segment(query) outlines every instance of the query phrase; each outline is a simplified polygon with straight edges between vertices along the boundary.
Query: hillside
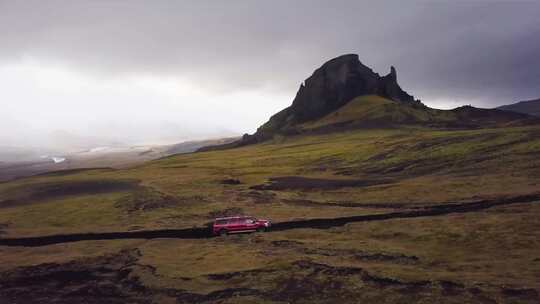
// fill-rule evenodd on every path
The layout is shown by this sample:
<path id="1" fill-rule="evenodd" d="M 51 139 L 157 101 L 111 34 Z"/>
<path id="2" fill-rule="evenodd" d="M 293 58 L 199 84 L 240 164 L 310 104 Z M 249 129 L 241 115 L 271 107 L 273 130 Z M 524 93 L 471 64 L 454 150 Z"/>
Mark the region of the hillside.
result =
<path id="1" fill-rule="evenodd" d="M 481 109 L 468 106 L 461 107 L 451 110 L 442 110 L 434 109 L 418 104 L 404 104 L 376 95 L 358 96 L 335 111 L 328 114 L 319 119 L 307 122 L 298 126 L 299 132 L 319 130 L 326 131 L 332 131 L 355 128 L 379 128 L 406 127 L 448 128 L 458 128 L 465 129 L 488 128 L 527 124 L 536 120 L 522 114 L 508 113 L 498 110 Z"/>
<path id="2" fill-rule="evenodd" d="M 17 297 L 29 303 L 58 300 L 98 303 L 107 299 L 135 302 L 213 303 L 223 301 L 234 303 L 329 303 L 359 301 L 388 303 L 418 301 L 430 303 L 459 303 L 497 300 L 502 303 L 537 303 L 540 287 L 537 275 L 540 265 L 534 259 L 539 256 L 540 206 L 539 182 L 540 129 L 536 126 L 470 130 L 388 129 L 351 130 L 346 132 L 292 136 L 229 150 L 179 155 L 154 161 L 136 168 L 120 170 L 103 169 L 49 174 L 0 184 L 0 286 L 0 298 Z M 272 219 L 277 229 L 270 233 L 211 238 L 187 234 L 192 227 L 202 228 L 214 217 L 241 213 Z M 32 247 L 4 247 L 3 239 L 38 236 L 68 235 L 55 244 Z M 92 232 L 98 238 L 100 233 L 115 232 L 106 239 L 69 243 L 71 234 Z M 141 236 L 123 239 L 121 232 L 141 232 Z M 500 206 L 478 211 L 467 206 L 493 206 Z M 153 231 L 157 238 L 145 239 Z M 392 218 L 386 214 L 406 214 Z M 70 273 L 81 279 L 74 281 Z"/>
<path id="3" fill-rule="evenodd" d="M 65 170 L 72 170 L 96 168 L 123 168 L 138 165 L 148 161 L 177 154 L 193 152 L 202 147 L 210 145 L 215 145 L 229 143 L 239 139 L 237 137 L 216 139 L 188 141 L 170 145 L 127 146 L 123 147 L 100 147 L 72 152 L 46 151 L 39 152 L 14 149 L 5 149 L 4 153 L 0 155 L 0 159 L 5 161 L 0 161 L 0 182 L 18 178 L 51 172 Z M 65 161 L 56 163 L 51 159 L 56 155 Z"/>
<path id="4" fill-rule="evenodd" d="M 230 143 L 235 141 L 239 139 L 239 137 L 231 137 L 227 138 L 212 139 L 204 140 L 188 141 L 168 146 L 165 152 L 166 155 L 171 155 L 183 153 L 190 153 L 196 151 L 202 147 L 216 145 L 221 145 Z"/>
<path id="5" fill-rule="evenodd" d="M 469 106 L 465 106 L 450 110 L 440 110 L 430 108 L 403 90 L 397 82 L 397 70 L 392 66 L 390 73 L 385 76 L 381 76 L 359 61 L 358 55 L 348 54 L 332 59 L 325 63 L 302 83 L 293 101 L 292 105 L 275 114 L 252 135 L 246 134 L 238 141 L 222 145 L 201 148 L 199 151 L 206 151 L 231 148 L 263 142 L 271 139 L 275 136 L 289 136 L 311 131 L 338 132 L 352 128 L 419 127 L 441 129 L 463 129 L 486 128 L 538 124 L 540 120 L 526 114 L 492 109 L 482 109 Z"/>
<path id="6" fill-rule="evenodd" d="M 531 115 L 540 117 L 540 99 L 534 99 L 536 100 L 522 101 L 517 103 L 506 105 L 501 106 L 496 109 L 514 112 Z"/>

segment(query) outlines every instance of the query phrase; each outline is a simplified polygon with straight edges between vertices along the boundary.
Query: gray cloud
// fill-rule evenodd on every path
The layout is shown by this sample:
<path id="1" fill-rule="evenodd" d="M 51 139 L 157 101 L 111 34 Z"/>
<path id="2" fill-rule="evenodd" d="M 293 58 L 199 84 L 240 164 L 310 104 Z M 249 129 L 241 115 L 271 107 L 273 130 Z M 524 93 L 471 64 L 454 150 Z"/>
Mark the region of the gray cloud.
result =
<path id="1" fill-rule="evenodd" d="M 137 1 L 100 0 L 76 1 L 0 1 L 0 67 L 31 59 L 41 63 L 65 66 L 80 73 L 103 79 L 120 79 L 139 75 L 182 78 L 197 84 L 210 96 L 248 91 L 271 97 L 275 95 L 275 104 L 267 105 L 260 117 L 267 117 L 275 110 L 290 102 L 299 84 L 326 60 L 344 53 L 358 53 L 362 61 L 381 74 L 387 73 L 391 64 L 398 68 L 399 79 L 404 89 L 429 104 L 449 107 L 464 103 L 487 107 L 540 96 L 540 3 L 533 1 L 389 1 L 382 3 L 367 1 Z M 216 127 L 247 131 L 245 125 L 236 125 L 225 117 L 215 122 L 215 115 L 211 117 Z M 246 111 L 247 117 L 258 109 L 257 103 L 266 101 L 248 100 L 238 111 Z M 30 107 L 34 101 L 19 101 Z M 0 103 L 8 102 L 2 96 L 0 90 Z"/>
<path id="2" fill-rule="evenodd" d="M 2 60 L 12 60 L 28 55 L 107 73 L 168 73 L 193 77 L 207 85 L 234 89 L 264 85 L 282 87 L 295 86 L 323 61 L 345 52 L 356 52 L 368 64 L 386 71 L 391 64 L 399 66 L 404 75 L 412 75 L 406 81 L 422 90 L 416 83 L 427 82 L 426 91 L 439 90 L 428 86 L 435 85 L 448 94 L 455 85 L 458 95 L 476 85 L 495 85 L 497 90 L 520 84 L 519 91 L 538 81 L 538 74 L 533 67 L 540 61 L 537 56 L 540 45 L 538 41 L 540 3 L 513 1 L 509 2 L 481 1 L 474 3 L 455 1 L 432 3 L 427 2 L 405 5 L 401 2 L 388 2 L 381 4 L 357 1 L 265 1 L 152 1 L 13 1 L 3 3 L 0 12 L 0 29 L 3 40 L 0 55 Z M 532 77 L 525 77 L 529 73 L 537 73 Z"/>

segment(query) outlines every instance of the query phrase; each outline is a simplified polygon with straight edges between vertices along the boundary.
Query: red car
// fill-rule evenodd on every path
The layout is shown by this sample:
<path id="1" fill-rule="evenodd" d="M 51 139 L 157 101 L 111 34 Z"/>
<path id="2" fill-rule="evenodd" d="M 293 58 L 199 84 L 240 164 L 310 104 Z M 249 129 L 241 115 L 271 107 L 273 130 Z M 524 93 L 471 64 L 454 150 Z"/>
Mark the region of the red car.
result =
<path id="1" fill-rule="evenodd" d="M 212 225 L 212 233 L 215 235 L 226 235 L 230 233 L 234 233 L 251 232 L 257 231 L 262 232 L 267 230 L 270 228 L 271 224 L 270 220 L 258 219 L 254 217 L 248 216 L 235 216 L 237 217 L 216 218 Z"/>

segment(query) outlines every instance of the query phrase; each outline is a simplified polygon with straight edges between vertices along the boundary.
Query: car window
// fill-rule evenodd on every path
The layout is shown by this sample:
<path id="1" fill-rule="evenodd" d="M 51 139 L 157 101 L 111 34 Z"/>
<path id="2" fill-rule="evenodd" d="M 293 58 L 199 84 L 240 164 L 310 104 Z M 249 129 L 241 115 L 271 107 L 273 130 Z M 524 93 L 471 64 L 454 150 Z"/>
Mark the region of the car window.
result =
<path id="1" fill-rule="evenodd" d="M 227 220 L 217 220 L 216 223 L 218 225 L 225 225 L 227 224 Z"/>

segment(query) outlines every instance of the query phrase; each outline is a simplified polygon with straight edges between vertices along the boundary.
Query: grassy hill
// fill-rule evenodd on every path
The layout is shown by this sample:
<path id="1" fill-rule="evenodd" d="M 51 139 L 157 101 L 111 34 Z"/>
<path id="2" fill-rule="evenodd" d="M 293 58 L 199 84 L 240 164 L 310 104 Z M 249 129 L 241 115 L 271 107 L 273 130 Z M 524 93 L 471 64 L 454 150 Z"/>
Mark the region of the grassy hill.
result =
<path id="1" fill-rule="evenodd" d="M 282 122 L 282 119 L 278 117 L 287 112 L 280 112 L 267 122 L 258 129 L 258 134 L 264 134 L 264 141 L 274 138 L 313 133 L 338 133 L 346 130 L 385 129 L 399 129 L 452 130 L 464 130 L 488 128 L 499 128 L 534 125 L 540 124 L 540 119 L 526 114 L 498 109 L 486 109 L 464 106 L 449 110 L 441 110 L 428 107 L 421 103 L 405 103 L 396 101 L 377 95 L 363 95 L 354 98 L 341 107 L 319 118 L 296 124 L 291 122 L 283 128 L 274 121 Z M 204 147 L 199 152 L 235 148 L 256 143 L 257 134 L 251 136 L 247 135 L 241 140 L 221 145 Z"/>
<path id="2" fill-rule="evenodd" d="M 416 105 L 409 105 L 398 102 L 375 95 L 362 96 L 357 97 L 342 107 L 318 120 L 306 123 L 301 127 L 304 129 L 315 129 L 334 125 L 365 126 L 370 127 L 393 126 L 408 124 L 426 125 L 432 123 L 449 123 L 457 120 L 459 118 L 453 112 L 433 109 L 424 106 Z"/>
<path id="3" fill-rule="evenodd" d="M 540 98 L 535 100 L 523 101 L 516 103 L 502 106 L 498 107 L 498 109 L 508 111 L 526 114 L 536 116 L 540 116 Z"/>
<path id="4" fill-rule="evenodd" d="M 450 110 L 441 110 L 430 108 L 403 90 L 397 82 L 397 70 L 392 66 L 389 74 L 382 76 L 360 62 L 357 54 L 346 54 L 329 60 L 316 70 L 301 84 L 291 105 L 272 115 L 268 121 L 259 127 L 254 134 L 244 134 L 241 139 L 230 143 L 201 148 L 197 151 L 207 151 L 229 149 L 264 142 L 277 137 L 296 135 L 314 131 L 327 133 L 352 129 L 375 128 L 389 128 L 418 127 L 436 129 L 475 129 L 540 124 L 540 119 L 526 114 L 496 109 L 483 109 L 470 106 L 465 106 Z"/>
<path id="5" fill-rule="evenodd" d="M 32 248 L 0 246 L 0 299 L 24 299 L 27 303 L 58 299 L 96 303 L 104 300 L 142 302 L 152 299 L 159 302 L 286 303 L 374 302 L 389 303 L 401 302 L 456 303 L 470 302 L 533 303 L 539 300 L 540 246 L 540 204 L 530 202 L 476 212 L 441 216 L 354 223 L 327 229 L 298 229 L 259 234 L 192 240 L 173 239 L 88 241 Z M 338 133 L 309 132 L 300 136 L 277 137 L 264 143 L 229 150 L 177 155 L 123 170 L 103 169 L 53 173 L 0 184 L 0 238 L 90 232 L 151 230 L 173 228 L 202 227 L 214 217 L 241 213 L 270 218 L 275 222 L 314 218 L 329 218 L 422 209 L 433 205 L 465 203 L 530 194 L 539 195 L 540 168 L 540 126 L 526 126 L 473 130 L 437 130 L 421 128 L 355 129 Z M 402 107 L 382 98 L 368 96 L 314 122 L 301 125 L 306 129 L 344 123 L 353 123 L 365 112 L 371 120 L 384 119 L 390 115 L 397 120 L 446 121 L 455 119 L 456 111 L 428 112 Z M 70 272 L 81 280 L 70 279 Z"/>
<path id="6" fill-rule="evenodd" d="M 419 103 L 407 104 L 395 101 L 376 95 L 366 95 L 357 97 L 335 111 L 330 113 L 319 119 L 303 123 L 299 128 L 299 132 L 318 130 L 336 131 L 346 128 L 408 128 L 413 127 L 441 129 L 450 129 L 491 128 L 530 124 L 536 122 L 534 118 L 515 113 L 509 113 L 504 111 L 476 108 L 468 106 L 461 107 L 451 110 L 442 110 L 431 108 Z"/>

